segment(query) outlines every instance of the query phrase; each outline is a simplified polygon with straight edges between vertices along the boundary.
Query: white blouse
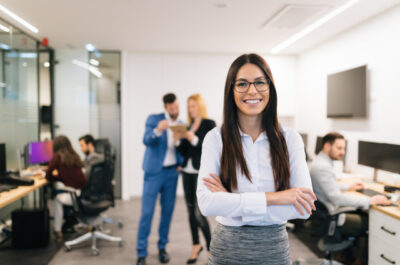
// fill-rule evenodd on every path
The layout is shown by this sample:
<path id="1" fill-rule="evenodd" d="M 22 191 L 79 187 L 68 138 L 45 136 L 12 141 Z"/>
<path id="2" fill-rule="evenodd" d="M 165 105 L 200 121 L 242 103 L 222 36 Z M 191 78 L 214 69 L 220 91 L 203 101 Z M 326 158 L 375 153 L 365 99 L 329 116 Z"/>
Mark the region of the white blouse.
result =
<path id="1" fill-rule="evenodd" d="M 222 144 L 221 127 L 216 127 L 207 134 L 204 140 L 202 147 L 201 165 L 199 171 L 197 190 L 198 205 L 203 215 L 208 216 L 217 216 L 217 221 L 223 225 L 232 226 L 238 226 L 249 225 L 262 226 L 276 224 L 284 224 L 287 220 L 300 218 L 307 219 L 310 215 L 303 209 L 304 215 L 301 215 L 294 205 L 269 205 L 264 192 L 275 192 L 274 180 L 271 163 L 269 143 L 266 133 L 262 133 L 254 143 L 250 136 L 240 131 L 242 141 L 243 151 L 252 181 L 251 183 L 239 169 L 237 171 L 238 183 L 238 188 L 231 193 L 227 192 L 211 192 L 204 183 L 203 178 L 210 178 L 211 173 L 215 174 L 219 177 L 220 165 L 220 160 L 222 152 Z M 312 188 L 311 180 L 306 162 L 304 145 L 299 134 L 291 129 L 282 128 L 283 132 L 288 148 L 290 168 L 290 187 L 301 187 Z"/>

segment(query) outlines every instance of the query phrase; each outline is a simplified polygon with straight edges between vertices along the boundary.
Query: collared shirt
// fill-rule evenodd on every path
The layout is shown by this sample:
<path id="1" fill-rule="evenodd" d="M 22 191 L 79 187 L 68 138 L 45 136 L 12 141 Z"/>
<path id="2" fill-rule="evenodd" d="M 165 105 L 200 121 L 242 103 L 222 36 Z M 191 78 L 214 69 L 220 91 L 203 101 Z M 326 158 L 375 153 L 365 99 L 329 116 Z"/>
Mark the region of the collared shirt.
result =
<path id="1" fill-rule="evenodd" d="M 193 167 L 192 160 L 193 159 L 189 158 L 186 165 L 181 171 L 190 174 L 197 174 L 198 172 L 198 170 Z M 192 146 L 196 146 L 198 144 L 199 140 L 199 138 L 195 135 L 190 143 Z M 191 128 L 190 131 L 194 133 L 193 128 Z"/>
<path id="2" fill-rule="evenodd" d="M 370 205 L 369 197 L 359 196 L 354 195 L 350 194 L 345 194 L 341 192 L 350 186 L 341 185 L 337 182 L 337 178 L 334 169 L 334 164 L 332 159 L 326 155 L 321 151 L 313 161 L 310 165 L 310 172 L 314 189 L 315 194 L 320 202 L 324 204 L 327 208 L 329 212 L 333 212 L 340 207 L 350 207 L 368 209 Z"/>
<path id="3" fill-rule="evenodd" d="M 167 136 L 167 149 L 163 164 L 164 167 L 175 165 L 177 164 L 176 155 L 176 150 L 172 132 L 169 128 L 166 130 Z M 178 119 L 174 120 L 173 122 L 170 116 L 166 111 L 165 114 L 166 119 L 169 123 L 169 125 L 179 124 Z M 157 133 L 156 129 L 155 127 L 154 132 L 157 137 L 161 137 L 162 133 Z"/>
<path id="4" fill-rule="evenodd" d="M 209 174 L 213 173 L 219 176 L 220 166 L 220 160 L 222 152 L 222 137 L 220 128 L 215 128 L 206 135 L 202 148 L 202 154 L 197 189 L 197 196 L 199 207 L 202 213 L 207 216 L 217 216 L 217 221 L 223 225 L 232 226 L 238 226 L 249 225 L 262 226 L 276 224 L 284 224 L 287 220 L 300 218 L 306 220 L 309 216 L 303 208 L 304 215 L 301 215 L 294 205 L 269 205 L 265 193 L 275 191 L 274 179 L 271 165 L 270 148 L 268 138 L 265 132 L 260 135 L 254 143 L 252 139 L 249 135 L 241 132 L 241 136 L 243 152 L 250 174 L 251 182 L 237 169 L 238 187 L 232 193 L 226 192 L 212 192 L 204 185 L 203 178 L 210 178 Z M 282 131 L 288 147 L 290 170 L 290 187 L 301 187 L 312 188 L 311 181 L 305 157 L 304 145 L 299 134 L 293 130 L 283 128 Z"/>

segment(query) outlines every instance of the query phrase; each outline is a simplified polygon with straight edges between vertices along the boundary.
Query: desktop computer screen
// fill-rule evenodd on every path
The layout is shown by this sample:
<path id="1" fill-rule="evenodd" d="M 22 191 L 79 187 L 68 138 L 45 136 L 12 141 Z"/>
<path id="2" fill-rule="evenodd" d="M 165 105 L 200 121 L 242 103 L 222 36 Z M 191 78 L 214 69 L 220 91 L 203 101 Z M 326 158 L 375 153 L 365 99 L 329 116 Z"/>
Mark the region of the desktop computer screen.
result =
<path id="1" fill-rule="evenodd" d="M 316 144 L 315 149 L 315 154 L 317 154 L 321 151 L 323 147 L 322 142 L 323 137 L 319 136 L 317 136 Z"/>
<path id="2" fill-rule="evenodd" d="M 358 141 L 358 164 L 375 168 L 395 173 L 400 173 L 400 145 L 381 143 L 362 141 Z"/>
<path id="3" fill-rule="evenodd" d="M 299 133 L 303 141 L 305 148 L 307 148 L 308 140 L 308 135 L 304 133 Z"/>
<path id="4" fill-rule="evenodd" d="M 53 142 L 51 141 L 47 141 L 43 142 L 32 142 L 27 144 L 25 148 L 25 153 L 26 165 L 40 164 L 47 163 L 50 161 L 53 155 Z"/>
<path id="5" fill-rule="evenodd" d="M 6 170 L 6 145 L 4 143 L 0 143 L 0 173 L 5 172 Z"/>

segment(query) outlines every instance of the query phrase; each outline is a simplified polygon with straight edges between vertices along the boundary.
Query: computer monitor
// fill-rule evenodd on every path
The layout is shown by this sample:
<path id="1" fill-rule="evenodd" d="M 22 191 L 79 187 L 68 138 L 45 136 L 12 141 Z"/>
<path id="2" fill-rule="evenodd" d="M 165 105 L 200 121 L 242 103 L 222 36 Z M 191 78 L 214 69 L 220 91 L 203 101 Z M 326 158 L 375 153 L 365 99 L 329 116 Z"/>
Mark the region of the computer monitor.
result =
<path id="1" fill-rule="evenodd" d="M 308 140 L 308 135 L 304 133 L 299 133 L 303 141 L 305 148 L 307 148 Z"/>
<path id="2" fill-rule="evenodd" d="M 42 164 L 48 163 L 51 159 L 53 155 L 53 142 L 51 141 L 46 141 L 42 142 L 31 142 L 26 145 L 25 150 L 25 164 L 27 165 Z"/>
<path id="3" fill-rule="evenodd" d="M 0 173 L 6 172 L 6 147 L 5 143 L 0 143 Z"/>
<path id="4" fill-rule="evenodd" d="M 306 161 L 310 161 L 310 157 L 307 152 L 308 136 L 308 135 L 304 133 L 300 133 L 300 135 L 302 138 L 304 145 L 306 160 Z"/>
<path id="5" fill-rule="evenodd" d="M 317 136 L 316 144 L 315 149 L 315 154 L 318 154 L 323 148 L 322 141 L 323 137 L 319 136 Z"/>
<path id="6" fill-rule="evenodd" d="M 400 173 L 400 145 L 389 144 L 385 143 L 380 143 L 364 141 L 358 141 L 358 164 L 395 173 Z"/>

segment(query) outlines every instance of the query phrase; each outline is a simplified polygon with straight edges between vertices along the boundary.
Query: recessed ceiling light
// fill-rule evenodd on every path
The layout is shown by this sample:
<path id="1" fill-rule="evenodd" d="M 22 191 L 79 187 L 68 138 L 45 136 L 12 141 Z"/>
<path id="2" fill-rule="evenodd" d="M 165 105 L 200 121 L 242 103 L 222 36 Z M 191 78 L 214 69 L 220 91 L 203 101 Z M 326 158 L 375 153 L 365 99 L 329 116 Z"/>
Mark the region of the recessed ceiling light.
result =
<path id="1" fill-rule="evenodd" d="M 314 23 L 302 30 L 280 44 L 274 47 L 271 51 L 272 54 L 276 54 L 291 45 L 311 32 L 325 23 L 338 15 L 358 2 L 360 0 L 350 0 L 345 4 L 334 10 Z"/>
<path id="2" fill-rule="evenodd" d="M 96 47 L 92 44 L 89 43 L 85 45 L 85 49 L 90 52 L 94 52 L 96 49 Z"/>
<path id="3" fill-rule="evenodd" d="M 8 9 L 1 5 L 0 6 L 0 11 L 4 12 L 6 14 L 30 30 L 35 33 L 37 33 L 39 32 L 38 28 L 37 28 L 26 21 Z"/>
<path id="4" fill-rule="evenodd" d="M 218 8 L 222 8 L 220 9 L 225 8 L 227 7 L 227 4 L 222 3 L 218 3 L 214 5 Z"/>
<path id="5" fill-rule="evenodd" d="M 99 78 L 100 78 L 104 75 L 97 69 L 99 68 L 90 65 L 86 63 L 76 59 L 75 59 L 71 62 L 74 64 L 85 69 L 86 69 L 94 75 L 98 77 Z"/>
<path id="6" fill-rule="evenodd" d="M 47 68 L 50 67 L 50 63 L 46 61 L 46 63 L 45 61 L 43 65 L 45 65 L 43 66 Z"/>
<path id="7" fill-rule="evenodd" d="M 2 43 L 0 43 L 0 48 L 2 49 L 9 50 L 12 48 L 10 46 Z"/>
<path id="8" fill-rule="evenodd" d="M 90 65 L 91 64 L 95 66 L 99 66 L 100 62 L 98 60 L 94 59 L 90 59 L 89 63 L 90 61 Z"/>
<path id="9" fill-rule="evenodd" d="M 9 32 L 11 30 L 9 28 L 1 24 L 0 25 L 0 30 L 2 30 L 6 32 Z"/>

